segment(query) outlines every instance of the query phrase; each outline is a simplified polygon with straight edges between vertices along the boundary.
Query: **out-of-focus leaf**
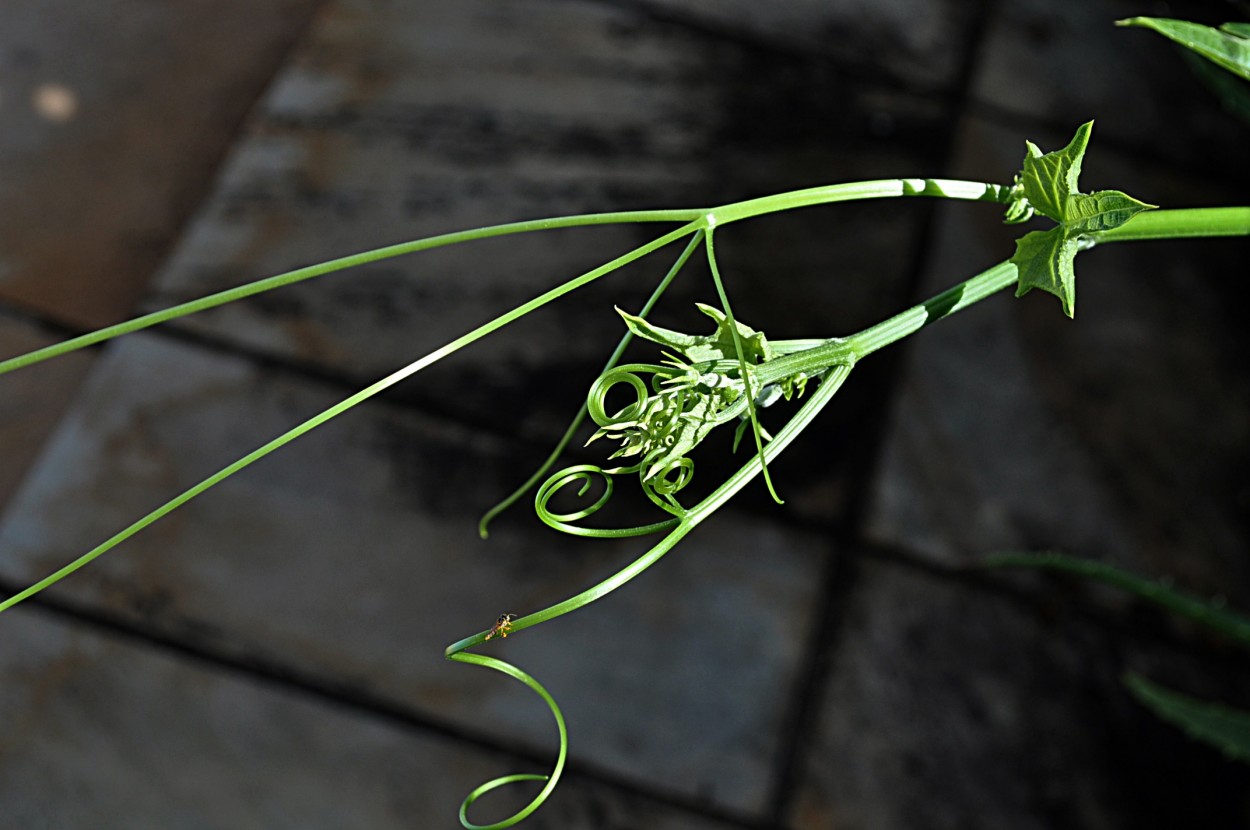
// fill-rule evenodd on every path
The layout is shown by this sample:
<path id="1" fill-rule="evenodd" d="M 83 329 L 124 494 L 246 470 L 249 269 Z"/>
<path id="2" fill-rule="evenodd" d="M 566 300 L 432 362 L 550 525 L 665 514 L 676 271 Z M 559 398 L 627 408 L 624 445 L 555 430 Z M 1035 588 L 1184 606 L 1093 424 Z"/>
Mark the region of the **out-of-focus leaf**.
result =
<path id="1" fill-rule="evenodd" d="M 1158 582 L 1148 580 L 1105 563 L 1049 552 L 1039 553 L 1004 553 L 989 557 L 984 564 L 988 567 L 1026 567 L 1058 570 L 1094 579 L 1124 590 L 1219 631 L 1244 646 L 1250 647 L 1250 618 L 1226 609 L 1217 603 L 1209 602 L 1190 596 Z"/>
<path id="2" fill-rule="evenodd" d="M 1116 25 L 1145 27 L 1157 32 L 1245 79 L 1250 81 L 1250 23 L 1226 23 L 1218 29 L 1191 22 L 1164 18 L 1135 17 L 1119 21 Z"/>
<path id="3" fill-rule="evenodd" d="M 1191 52 L 1183 52 L 1186 62 L 1204 85 L 1214 93 L 1226 111 L 1250 125 L 1250 83 L 1228 72 Z"/>
<path id="4" fill-rule="evenodd" d="M 1250 763 L 1250 713 L 1217 703 L 1203 701 L 1171 690 L 1154 683 L 1139 675 L 1129 673 L 1124 679 L 1125 684 L 1138 701 L 1162 719 L 1182 729 L 1192 738 L 1221 750 L 1228 758 Z"/>

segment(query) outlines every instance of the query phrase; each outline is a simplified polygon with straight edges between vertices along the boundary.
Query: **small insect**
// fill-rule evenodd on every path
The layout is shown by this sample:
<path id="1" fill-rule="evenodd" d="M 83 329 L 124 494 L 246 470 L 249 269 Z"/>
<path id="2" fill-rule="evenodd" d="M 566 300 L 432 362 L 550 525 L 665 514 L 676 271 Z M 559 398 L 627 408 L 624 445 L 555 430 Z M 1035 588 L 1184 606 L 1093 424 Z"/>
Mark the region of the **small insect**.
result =
<path id="1" fill-rule="evenodd" d="M 517 616 L 513 614 L 502 614 L 497 620 L 484 640 L 488 640 L 496 636 L 506 638 L 511 628 L 512 622 Z"/>

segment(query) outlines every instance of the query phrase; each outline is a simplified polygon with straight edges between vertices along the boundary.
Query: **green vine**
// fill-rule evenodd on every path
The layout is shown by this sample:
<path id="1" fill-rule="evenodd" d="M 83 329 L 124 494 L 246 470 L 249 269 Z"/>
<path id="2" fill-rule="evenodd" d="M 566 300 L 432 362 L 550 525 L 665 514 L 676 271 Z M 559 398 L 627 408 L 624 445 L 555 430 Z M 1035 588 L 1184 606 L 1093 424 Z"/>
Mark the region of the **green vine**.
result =
<path id="1" fill-rule="evenodd" d="M 1114 190 L 1082 195 L 1076 185 L 1092 125 L 1086 123 L 1064 149 L 1046 154 L 1029 142 L 1023 167 L 1012 185 L 937 179 L 891 179 L 816 187 L 711 208 L 584 215 L 514 223 L 442 235 L 370 251 L 268 278 L 0 362 L 0 375 L 192 313 L 361 264 L 473 240 L 541 230 L 626 222 L 667 223 L 676 227 L 453 340 L 280 435 L 177 496 L 55 572 L 0 603 L 1 612 L 53 585 L 151 524 L 242 469 L 369 398 L 527 314 L 619 268 L 681 241 L 685 246 L 638 314 L 619 311 L 627 331 L 588 394 L 587 402 L 539 471 L 481 519 L 480 532 L 485 537 L 490 520 L 533 490 L 537 516 L 558 531 L 596 538 L 664 534 L 648 551 L 609 578 L 551 607 L 520 616 L 505 615 L 492 627 L 450 645 L 444 654 L 449 660 L 483 666 L 521 681 L 544 700 L 556 722 L 561 747 L 550 773 L 506 775 L 474 788 L 460 807 L 464 827 L 506 828 L 526 818 L 550 795 L 564 769 L 569 744 L 563 715 L 551 695 L 526 672 L 500 659 L 471 651 L 489 639 L 518 633 L 592 603 L 641 574 L 758 475 L 778 502 L 767 468 L 832 400 L 861 358 L 1013 285 L 1018 295 L 1037 288 L 1057 296 L 1070 317 L 1076 308 L 1073 260 L 1078 252 L 1103 243 L 1182 237 L 1250 234 L 1250 207 L 1160 211 Z M 884 321 L 850 336 L 772 342 L 734 315 L 716 255 L 715 235 L 725 225 L 784 210 L 859 200 L 918 196 L 983 201 L 1005 208 L 1008 222 L 1022 222 L 1037 214 L 1054 221 L 1054 228 L 1023 235 L 1012 258 Z M 700 246 L 706 255 L 719 306 L 699 305 L 716 326 L 710 334 L 692 335 L 653 326 L 646 317 Z M 754 456 L 706 497 L 687 507 L 681 495 L 694 476 L 693 453 L 715 428 L 733 424 L 736 445 L 749 429 L 755 446 Z M 579 524 L 608 507 L 615 477 L 636 475 L 641 489 L 661 513 L 656 522 L 626 528 L 590 528 Z M 508 783 L 545 781 L 535 799 L 511 817 L 490 825 L 474 825 L 467 812 L 480 797 Z M 598 426 L 590 441 L 616 442 L 614 467 L 581 464 L 550 473 L 587 416 Z M 800 399 L 803 403 L 774 436 L 759 426 L 758 410 Z M 654 362 L 617 365 L 632 338 L 643 338 L 659 348 Z M 555 495 L 572 486 L 583 499 L 600 484 L 604 490 L 579 509 L 558 514 L 550 505 Z M 634 400 L 614 412 L 607 409 L 607 393 L 621 386 L 630 389 Z"/>

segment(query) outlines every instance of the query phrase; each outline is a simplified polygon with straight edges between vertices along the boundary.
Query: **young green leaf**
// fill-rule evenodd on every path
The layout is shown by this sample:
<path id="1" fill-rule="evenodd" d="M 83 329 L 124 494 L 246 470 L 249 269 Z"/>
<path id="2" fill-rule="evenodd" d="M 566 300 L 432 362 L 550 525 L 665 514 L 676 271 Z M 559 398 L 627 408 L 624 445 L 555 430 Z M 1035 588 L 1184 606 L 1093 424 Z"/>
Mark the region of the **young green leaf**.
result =
<path id="1" fill-rule="evenodd" d="M 680 352 L 692 363 L 703 363 L 708 361 L 737 359 L 732 332 L 727 318 L 720 310 L 702 303 L 696 303 L 697 308 L 716 322 L 717 330 L 711 335 L 695 336 L 655 326 L 618 308 L 616 309 L 634 335 Z M 748 364 L 757 364 L 772 359 L 773 353 L 764 334 L 753 329 L 738 321 L 734 322 L 743 350 L 743 355 Z"/>
<path id="2" fill-rule="evenodd" d="M 1073 264 L 1077 245 L 1076 240 L 1066 235 L 1061 225 L 1046 231 L 1033 231 L 1016 241 L 1016 252 L 1011 261 L 1018 267 L 1018 278 L 1015 296 L 1021 297 L 1035 287 L 1061 298 L 1064 312 L 1070 318 L 1074 316 L 1075 291 L 1075 280 Z"/>
<path id="3" fill-rule="evenodd" d="M 1191 738 L 1220 749 L 1228 758 L 1250 763 L 1250 713 L 1215 703 L 1203 701 L 1168 689 L 1130 672 L 1124 679 L 1125 684 L 1139 702 L 1162 719 L 1184 730 Z"/>
<path id="4" fill-rule="evenodd" d="M 1070 235 L 1090 233 L 1108 230 L 1121 226 L 1138 213 L 1156 207 L 1140 201 L 1119 191 L 1105 190 L 1090 194 L 1077 194 L 1069 197 L 1064 214 L 1063 226 Z"/>
<path id="5" fill-rule="evenodd" d="M 1117 21 L 1117 25 L 1149 28 L 1176 42 L 1229 71 L 1250 81 L 1250 23 L 1226 23 L 1218 29 L 1191 22 L 1164 18 L 1135 17 L 1129 19 Z"/>
<path id="6" fill-rule="evenodd" d="M 1028 206 L 1058 223 L 1058 227 L 1045 232 L 1031 232 L 1017 241 L 1017 250 L 1011 261 L 1018 269 L 1017 298 L 1038 287 L 1058 297 L 1067 316 L 1074 317 L 1075 297 L 1074 257 L 1085 245 L 1084 235 L 1118 228 L 1139 212 L 1154 208 L 1119 191 L 1108 190 L 1087 194 L 1079 193 L 1078 183 L 1083 157 L 1093 125 L 1092 120 L 1080 126 L 1067 146 L 1060 150 L 1044 154 L 1033 142 L 1026 142 L 1027 149 L 1019 179 L 1019 188 Z M 1007 222 L 1018 221 L 1023 214 L 1023 205 L 1012 203 Z"/>
<path id="7" fill-rule="evenodd" d="M 1026 141 L 1027 150 L 1023 165 L 1021 180 L 1025 195 L 1036 211 L 1058 222 L 1063 222 L 1069 197 L 1078 192 L 1077 183 L 1093 123 L 1091 120 L 1080 126 L 1070 143 L 1061 150 L 1044 154 L 1036 144 Z"/>

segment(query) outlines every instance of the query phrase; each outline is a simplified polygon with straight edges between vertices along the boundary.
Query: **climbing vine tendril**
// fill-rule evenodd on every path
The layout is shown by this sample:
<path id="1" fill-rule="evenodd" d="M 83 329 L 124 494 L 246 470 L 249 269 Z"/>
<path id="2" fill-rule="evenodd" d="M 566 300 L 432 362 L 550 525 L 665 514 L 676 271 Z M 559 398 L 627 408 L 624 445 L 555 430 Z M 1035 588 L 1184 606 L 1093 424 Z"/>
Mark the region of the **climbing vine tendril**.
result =
<path id="1" fill-rule="evenodd" d="M 563 773 L 569 748 L 565 719 L 553 697 L 531 675 L 500 659 L 470 650 L 499 634 L 500 640 L 588 605 L 640 575 L 759 474 L 768 479 L 768 465 L 827 405 L 861 358 L 1008 287 L 1039 288 L 1060 297 L 1070 314 L 1075 300 L 1072 261 L 1076 254 L 1100 243 L 1177 237 L 1250 235 L 1250 208 L 1205 208 L 1180 211 L 1156 210 L 1115 190 L 1081 195 L 1075 181 L 1091 125 L 1084 125 L 1066 149 L 1045 154 L 1030 143 L 1023 171 L 1012 186 L 940 179 L 890 179 L 815 187 L 711 208 L 584 215 L 527 221 L 440 235 L 372 250 L 253 282 L 0 362 L 0 375 L 176 318 L 354 266 L 434 248 L 508 234 L 614 223 L 666 223 L 670 228 L 649 241 L 551 289 L 425 355 L 287 431 L 175 497 L 48 576 L 1 602 L 1 612 L 49 587 L 222 481 L 308 432 L 431 365 L 564 295 L 678 241 L 686 245 L 638 315 L 617 309 L 627 331 L 590 389 L 586 403 L 549 457 L 529 479 L 484 517 L 478 529 L 484 538 L 488 521 L 536 487 L 535 512 L 552 528 L 582 537 L 608 538 L 664 533 L 651 548 L 608 578 L 574 596 L 527 616 L 504 615 L 495 626 L 446 647 L 448 660 L 482 666 L 518 680 L 540 696 L 555 718 L 560 748 L 550 772 L 511 774 L 492 779 L 472 790 L 460 806 L 460 821 L 471 830 L 501 830 L 524 820 L 548 798 Z M 1006 206 L 1008 222 L 1022 221 L 1037 212 L 1057 223 L 1055 228 L 1024 237 L 1013 258 L 849 338 L 772 341 L 734 316 L 714 248 L 713 231 L 737 221 L 790 209 L 846 201 L 897 197 L 934 197 L 984 201 Z M 719 306 L 698 305 L 715 325 L 711 334 L 693 335 L 661 328 L 646 319 L 658 300 L 699 247 L 703 246 Z M 681 496 L 694 477 L 693 453 L 716 428 L 736 423 L 734 447 L 749 428 L 757 451 L 740 469 L 691 507 L 683 506 Z M 581 522 L 600 515 L 613 499 L 615 477 L 637 475 L 641 490 L 664 516 L 652 523 L 626 528 L 589 528 Z M 513 815 L 494 824 L 474 825 L 467 813 L 480 798 L 507 784 L 543 781 L 539 794 Z M 621 461 L 615 468 L 582 463 L 547 475 L 587 416 L 598 426 L 590 441 L 618 442 L 610 457 Z M 760 424 L 760 412 L 778 403 L 803 399 L 801 407 L 772 438 Z M 646 339 L 661 348 L 657 362 L 617 365 L 632 337 Z M 581 507 L 556 510 L 555 499 L 580 499 Z M 630 400 L 613 411 L 607 399 L 627 392 Z"/>

